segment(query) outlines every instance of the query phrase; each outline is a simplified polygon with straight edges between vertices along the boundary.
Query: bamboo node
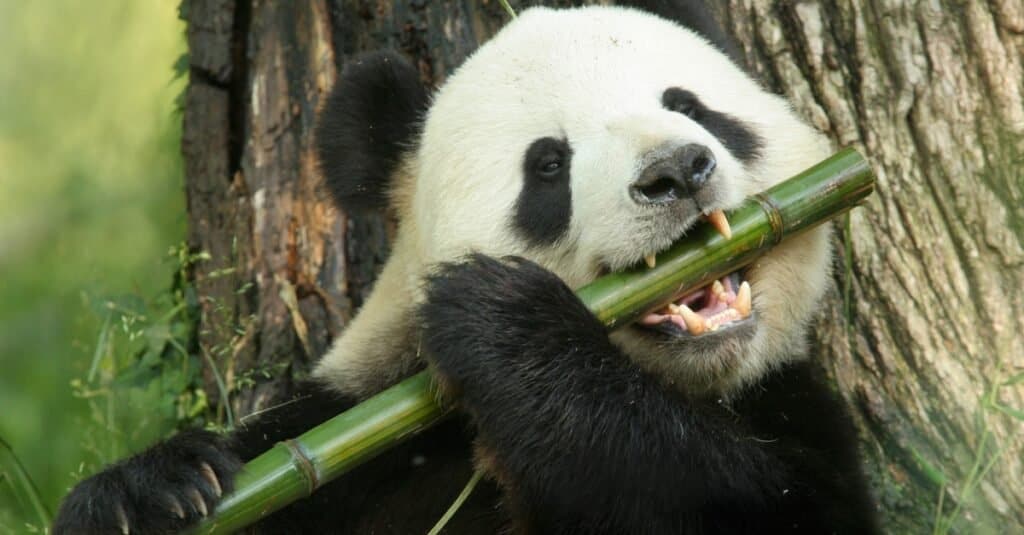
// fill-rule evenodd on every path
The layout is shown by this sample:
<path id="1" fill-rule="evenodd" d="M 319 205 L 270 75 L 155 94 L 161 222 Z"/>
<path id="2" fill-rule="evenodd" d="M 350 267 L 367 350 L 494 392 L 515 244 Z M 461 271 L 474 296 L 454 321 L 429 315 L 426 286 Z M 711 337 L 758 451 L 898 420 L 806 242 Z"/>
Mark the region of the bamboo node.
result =
<path id="1" fill-rule="evenodd" d="M 308 491 L 307 495 L 311 495 L 320 485 L 319 477 L 313 462 L 305 452 L 301 444 L 292 438 L 281 442 L 289 451 L 295 467 L 307 483 Z"/>
<path id="2" fill-rule="evenodd" d="M 766 215 L 772 230 L 773 245 L 778 245 L 783 239 L 785 232 L 785 226 L 781 210 L 774 200 L 763 191 L 752 196 L 752 199 L 756 200 Z"/>

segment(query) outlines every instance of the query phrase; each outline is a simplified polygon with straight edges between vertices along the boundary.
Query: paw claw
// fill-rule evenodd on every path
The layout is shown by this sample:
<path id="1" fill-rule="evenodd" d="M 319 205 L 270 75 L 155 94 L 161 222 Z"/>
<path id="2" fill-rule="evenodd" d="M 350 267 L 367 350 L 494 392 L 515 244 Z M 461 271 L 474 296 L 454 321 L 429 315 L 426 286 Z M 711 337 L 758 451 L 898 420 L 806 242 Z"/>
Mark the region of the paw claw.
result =
<path id="1" fill-rule="evenodd" d="M 128 520 L 124 509 L 119 502 L 118 504 L 115 504 L 114 511 L 117 518 L 119 527 L 123 535 L 130 535 L 130 530 Z"/>
<path id="2" fill-rule="evenodd" d="M 221 497 L 223 493 L 221 486 L 215 472 L 209 464 L 203 461 L 200 466 L 200 473 L 212 488 L 216 497 Z"/>
<path id="3" fill-rule="evenodd" d="M 141 453 L 117 463 L 79 483 L 64 500 L 54 522 L 53 535 L 105 534 L 130 535 L 168 533 L 177 533 L 190 528 L 213 513 L 215 505 L 231 488 L 233 478 L 243 464 L 224 438 L 208 431 L 190 430 L 181 433 Z"/>
<path id="4" fill-rule="evenodd" d="M 186 515 L 184 509 L 178 500 L 174 496 L 170 494 L 166 494 L 166 498 L 169 503 L 170 510 L 180 519 L 184 519 Z"/>
<path id="5" fill-rule="evenodd" d="M 198 490 L 194 488 L 190 488 L 188 491 L 188 496 L 190 500 L 202 517 L 206 517 L 208 514 L 208 509 L 206 504 Z"/>

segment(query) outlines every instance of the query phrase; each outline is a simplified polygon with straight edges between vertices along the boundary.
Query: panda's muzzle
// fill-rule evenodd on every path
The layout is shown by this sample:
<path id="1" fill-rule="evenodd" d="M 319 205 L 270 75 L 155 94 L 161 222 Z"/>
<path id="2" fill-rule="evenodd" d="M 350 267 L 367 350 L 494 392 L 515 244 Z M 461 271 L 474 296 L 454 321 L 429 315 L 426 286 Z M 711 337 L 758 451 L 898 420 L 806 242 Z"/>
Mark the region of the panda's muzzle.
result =
<path id="1" fill-rule="evenodd" d="M 669 205 L 691 198 L 707 185 L 717 165 L 714 155 L 707 147 L 697 144 L 687 144 L 657 152 L 629 188 L 631 198 L 640 205 Z"/>
<path id="2" fill-rule="evenodd" d="M 726 216 L 721 208 L 711 209 L 707 201 L 713 198 L 712 176 L 717 164 L 713 151 L 703 145 L 691 143 L 683 145 L 674 144 L 658 147 L 645 158 L 645 166 L 638 177 L 629 187 L 630 196 L 639 206 L 668 209 L 677 214 L 691 214 L 685 220 L 694 221 L 693 215 L 698 215 L 716 229 L 728 240 L 731 236 L 731 230 Z M 699 336 L 750 323 L 753 315 L 750 284 L 737 271 L 712 282 L 705 287 L 676 297 L 674 301 L 662 309 L 648 314 L 639 321 L 637 325 L 670 334 L 684 334 Z M 644 263 L 653 268 L 656 262 L 655 254 L 644 255 Z"/>

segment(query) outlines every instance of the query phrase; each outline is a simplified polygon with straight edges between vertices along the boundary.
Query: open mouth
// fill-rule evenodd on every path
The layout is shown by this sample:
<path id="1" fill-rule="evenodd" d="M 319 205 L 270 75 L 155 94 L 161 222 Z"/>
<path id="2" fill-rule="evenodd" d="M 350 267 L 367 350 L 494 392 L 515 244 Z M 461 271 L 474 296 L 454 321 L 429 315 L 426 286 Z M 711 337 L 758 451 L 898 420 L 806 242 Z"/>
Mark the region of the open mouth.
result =
<path id="1" fill-rule="evenodd" d="M 742 279 L 742 271 L 735 271 L 719 279 L 704 287 L 681 296 L 661 309 L 642 317 L 639 321 L 638 325 L 674 335 L 688 334 L 694 336 L 698 336 L 719 331 L 746 323 L 752 319 L 751 288 L 748 282 Z"/>
<path id="2" fill-rule="evenodd" d="M 748 282 L 743 279 L 741 269 L 722 277 L 701 288 L 680 296 L 664 307 L 641 318 L 637 325 L 672 335 L 683 335 L 700 336 L 748 323 L 752 318 L 751 288 Z M 727 239 L 731 237 L 731 230 L 724 214 L 721 210 L 716 210 L 703 217 Z M 653 255 L 644 259 L 650 268 L 654 266 Z"/>

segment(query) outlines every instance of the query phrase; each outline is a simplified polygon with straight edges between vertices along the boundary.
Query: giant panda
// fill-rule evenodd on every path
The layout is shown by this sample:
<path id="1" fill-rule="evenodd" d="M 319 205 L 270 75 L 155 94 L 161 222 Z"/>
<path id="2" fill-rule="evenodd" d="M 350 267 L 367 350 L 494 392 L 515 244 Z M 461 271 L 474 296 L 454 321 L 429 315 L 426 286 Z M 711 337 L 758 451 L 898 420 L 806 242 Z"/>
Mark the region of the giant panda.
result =
<path id="1" fill-rule="evenodd" d="M 399 222 L 391 255 L 362 309 L 316 368 L 314 380 L 299 394 L 226 437 L 203 431 L 183 432 L 80 483 L 65 499 L 53 529 L 55 533 L 167 533 L 192 525 L 214 508 L 243 462 L 427 366 L 459 415 L 390 451 L 260 523 L 266 533 L 424 533 L 439 519 L 476 468 L 487 476 L 452 518 L 446 533 L 876 533 L 874 506 L 861 473 L 850 415 L 819 373 L 805 345 L 805 326 L 828 286 L 830 263 L 829 232 L 818 229 L 786 242 L 751 265 L 642 318 L 637 324 L 608 333 L 571 291 L 606 273 L 643 264 L 708 218 L 726 233 L 723 210 L 827 157 L 830 145 L 778 96 L 767 91 L 738 66 L 734 49 L 703 7 L 684 2 L 652 1 L 625 6 L 526 10 L 468 58 L 435 92 L 423 86 L 417 70 L 395 53 L 372 53 L 351 61 L 326 101 L 316 135 L 326 188 L 346 211 L 385 210 Z"/>

